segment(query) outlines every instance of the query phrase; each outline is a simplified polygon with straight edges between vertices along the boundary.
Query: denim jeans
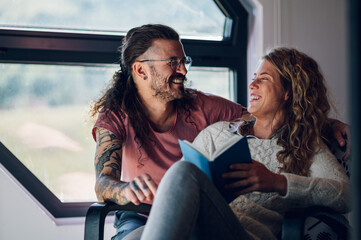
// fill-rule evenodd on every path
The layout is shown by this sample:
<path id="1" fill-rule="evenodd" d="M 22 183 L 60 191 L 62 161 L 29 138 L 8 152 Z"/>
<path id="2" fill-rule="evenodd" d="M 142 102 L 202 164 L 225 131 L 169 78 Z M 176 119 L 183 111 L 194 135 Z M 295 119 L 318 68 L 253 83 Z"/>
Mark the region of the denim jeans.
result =
<path id="1" fill-rule="evenodd" d="M 167 171 L 160 184 L 154 201 L 150 215 L 144 229 L 141 239 L 152 240 L 163 240 L 202 239 L 212 240 L 227 239 L 234 240 L 238 239 L 247 240 L 251 238 L 245 231 L 227 203 L 205 174 L 194 165 L 185 161 L 178 161 Z"/>
<path id="2" fill-rule="evenodd" d="M 128 234 L 139 227 L 145 225 L 147 218 L 135 212 L 127 211 L 116 211 L 115 216 L 114 226 L 116 229 L 116 235 L 112 237 L 112 240 L 121 240 Z"/>

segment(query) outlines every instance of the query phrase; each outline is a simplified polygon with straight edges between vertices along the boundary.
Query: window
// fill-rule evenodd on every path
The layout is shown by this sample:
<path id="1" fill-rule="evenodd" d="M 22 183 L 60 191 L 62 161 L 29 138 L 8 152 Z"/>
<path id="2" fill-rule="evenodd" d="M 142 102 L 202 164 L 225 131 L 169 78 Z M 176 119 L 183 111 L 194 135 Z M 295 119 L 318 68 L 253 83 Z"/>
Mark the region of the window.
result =
<path id="1" fill-rule="evenodd" d="M 133 27 L 149 22 L 159 22 L 173 26 L 181 35 L 185 51 L 193 60 L 193 65 L 187 76 L 189 87 L 219 95 L 245 104 L 247 88 L 246 74 L 247 14 L 238 0 L 216 1 L 204 0 L 195 2 L 179 1 L 152 1 L 146 4 L 141 1 L 132 1 L 139 11 L 147 11 L 146 18 L 141 19 L 125 1 L 61 1 L 64 10 L 54 13 L 52 9 L 58 9 L 59 1 L 45 1 L 24 7 L 29 1 L 18 1 L 0 4 L 0 96 L 0 162 L 55 218 L 84 216 L 88 206 L 96 200 L 94 192 L 94 169 L 93 164 L 95 145 L 91 135 L 92 124 L 87 113 L 90 101 L 97 99 L 117 68 L 118 54 L 116 50 L 122 39 L 124 32 Z M 159 9 L 170 9 L 169 12 L 160 14 Z M 119 16 L 126 21 L 115 21 Z M 99 17 L 108 12 L 108 17 Z M 161 8 L 155 9 L 160 4 Z"/>
<path id="2" fill-rule="evenodd" d="M 187 82 L 186 85 L 187 87 L 197 89 L 202 91 L 206 93 L 212 93 L 223 97 L 229 99 L 233 99 L 233 76 L 232 71 L 228 68 L 212 67 L 191 67 L 191 70 L 188 72 L 187 77 L 188 84 Z"/>
<path id="3" fill-rule="evenodd" d="M 93 184 L 95 180 L 93 161 L 95 148 L 95 143 L 91 136 L 92 121 L 89 116 L 88 109 L 91 101 L 96 99 L 108 83 L 114 72 L 119 69 L 116 65 L 90 66 L 27 64 L 0 64 L 0 69 L 3 73 L 0 78 L 0 113 L 2 117 L 0 124 L 0 134 L 2 143 L 62 202 L 87 202 L 96 201 Z M 189 82 L 190 87 L 201 89 L 206 92 L 213 92 L 229 99 L 229 73 L 228 69 L 194 67 L 187 78 L 198 80 Z M 217 92 L 212 89 L 222 78 L 222 84 L 218 84 Z"/>
<path id="4" fill-rule="evenodd" d="M 0 64 L 1 71 L 5 74 L 0 77 L 1 92 L 0 111 L 2 118 L 0 125 L 0 134 L 2 143 L 51 191 L 63 202 L 82 201 L 95 201 L 94 188 L 90 183 L 94 183 L 94 168 L 92 162 L 94 155 L 95 144 L 91 137 L 91 122 L 87 121 L 87 111 L 91 100 L 96 98 L 109 80 L 117 66 L 80 66 L 58 65 L 22 64 Z"/>
<path id="5" fill-rule="evenodd" d="M 151 1 L 137 0 L 111 0 L 105 1 L 95 0 L 91 1 L 87 0 L 55 0 L 51 1 L 43 0 L 15 0 L 17 1 L 4 2 L 0 3 L 0 24 L 8 28 L 40 29 L 44 30 L 61 31 L 84 32 L 98 34 L 103 34 L 120 35 L 126 32 L 131 28 L 152 22 L 166 24 L 176 28 L 181 35 L 190 38 L 195 38 L 215 40 L 222 40 L 224 36 L 224 26 L 227 19 L 214 2 L 209 0 L 200 0 L 196 1 L 188 0 L 155 0 Z"/>

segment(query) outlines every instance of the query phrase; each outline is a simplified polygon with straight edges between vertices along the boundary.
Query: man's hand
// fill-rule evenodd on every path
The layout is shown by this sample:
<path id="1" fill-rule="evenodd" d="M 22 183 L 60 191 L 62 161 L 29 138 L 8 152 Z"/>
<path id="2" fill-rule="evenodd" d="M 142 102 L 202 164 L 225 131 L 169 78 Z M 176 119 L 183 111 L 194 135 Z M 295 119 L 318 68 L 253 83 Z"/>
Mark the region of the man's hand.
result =
<path id="1" fill-rule="evenodd" d="M 153 200 L 156 193 L 157 187 L 157 185 L 150 176 L 150 175 L 145 173 L 137 177 L 132 181 L 131 182 L 126 184 L 126 188 L 125 186 L 121 194 L 122 195 L 131 202 L 136 205 L 138 205 L 142 202 L 146 200 L 146 201 L 150 201 Z"/>
<path id="2" fill-rule="evenodd" d="M 338 120 L 334 119 L 331 119 L 330 118 L 333 135 L 337 141 L 339 143 L 340 147 L 344 147 L 346 144 L 346 139 L 347 141 L 347 149 L 345 154 L 343 158 L 343 161 L 347 161 L 349 159 L 351 152 L 351 133 L 349 125 L 346 124 Z"/>

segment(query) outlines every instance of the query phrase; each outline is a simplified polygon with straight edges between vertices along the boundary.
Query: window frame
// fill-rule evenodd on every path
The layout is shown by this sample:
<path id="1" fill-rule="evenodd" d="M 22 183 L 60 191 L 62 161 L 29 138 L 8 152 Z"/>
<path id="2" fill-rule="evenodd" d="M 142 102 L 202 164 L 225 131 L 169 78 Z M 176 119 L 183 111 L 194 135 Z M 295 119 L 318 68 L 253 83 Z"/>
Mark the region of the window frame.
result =
<path id="1" fill-rule="evenodd" d="M 118 62 L 119 56 L 117 49 L 121 44 L 123 36 L 61 32 L 0 28 L 0 63 L 28 63 L 63 64 L 113 64 Z M 239 0 L 213 0 L 226 17 L 224 40 L 220 41 L 182 39 L 185 52 L 193 58 L 193 66 L 208 67 L 227 67 L 233 71 L 235 83 L 234 92 L 235 101 L 245 106 L 247 101 L 247 52 L 248 30 L 248 13 Z M 3 144 L 0 138 L 0 164 L 4 166 L 33 197 L 37 199 L 48 211 L 55 218 L 84 217 L 88 208 L 92 202 L 77 202 L 63 203 L 28 169 Z"/>

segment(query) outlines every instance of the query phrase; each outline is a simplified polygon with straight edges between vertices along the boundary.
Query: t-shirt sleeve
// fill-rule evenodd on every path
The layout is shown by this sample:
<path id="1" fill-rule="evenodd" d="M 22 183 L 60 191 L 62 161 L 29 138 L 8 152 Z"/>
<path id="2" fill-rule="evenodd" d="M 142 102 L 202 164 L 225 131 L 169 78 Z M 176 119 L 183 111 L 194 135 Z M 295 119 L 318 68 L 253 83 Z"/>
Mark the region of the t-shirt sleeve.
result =
<path id="1" fill-rule="evenodd" d="M 111 132 L 116 135 L 116 137 L 123 141 L 125 138 L 125 127 L 124 129 L 125 124 L 125 120 L 120 117 L 113 112 L 111 111 L 101 111 L 98 116 L 97 120 L 94 125 L 92 131 L 93 138 L 96 142 L 96 128 L 100 127 L 105 129 Z"/>
<path id="2" fill-rule="evenodd" d="M 198 92 L 199 103 L 200 107 L 207 114 L 209 125 L 219 121 L 233 121 L 242 116 L 242 113 L 245 108 L 242 105 L 216 95 L 201 93 L 203 92 Z"/>

